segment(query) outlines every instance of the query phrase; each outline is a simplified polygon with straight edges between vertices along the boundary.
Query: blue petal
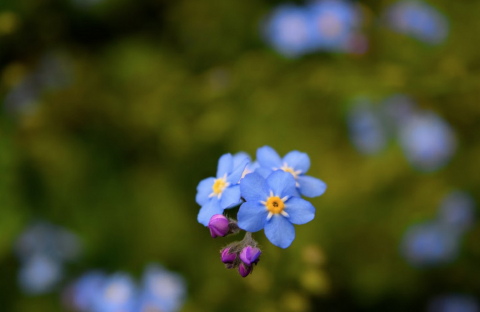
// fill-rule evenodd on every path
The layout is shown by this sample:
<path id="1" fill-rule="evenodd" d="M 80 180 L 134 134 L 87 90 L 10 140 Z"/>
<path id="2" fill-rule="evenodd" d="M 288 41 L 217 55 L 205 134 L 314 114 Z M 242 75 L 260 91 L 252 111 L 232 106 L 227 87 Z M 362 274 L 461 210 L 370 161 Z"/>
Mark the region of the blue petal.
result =
<path id="1" fill-rule="evenodd" d="M 301 194 L 307 197 L 316 197 L 321 195 L 325 192 L 327 187 L 325 183 L 319 179 L 309 176 L 302 175 L 304 176 L 298 176 L 297 180 Z"/>
<path id="2" fill-rule="evenodd" d="M 293 241 L 295 237 L 295 230 L 293 224 L 286 218 L 279 214 L 272 217 L 265 225 L 265 234 L 272 244 L 282 248 L 288 248 Z"/>
<path id="3" fill-rule="evenodd" d="M 310 161 L 309 156 L 305 153 L 304 153 L 297 151 L 291 151 L 283 158 L 283 162 L 287 164 L 287 166 L 293 168 L 295 171 L 300 170 L 302 174 L 307 172 L 310 166 Z"/>
<path id="4" fill-rule="evenodd" d="M 251 161 L 251 157 L 245 152 L 239 152 L 233 155 L 233 168 L 235 168 L 239 165 L 246 159 L 250 162 Z"/>
<path id="5" fill-rule="evenodd" d="M 268 168 L 262 167 L 260 167 L 256 169 L 255 168 L 255 172 L 262 176 L 265 180 L 273 171 L 273 170 Z"/>
<path id="6" fill-rule="evenodd" d="M 234 207 L 240 204 L 241 202 L 240 186 L 238 185 L 234 185 L 236 186 L 231 186 L 224 189 L 221 196 L 220 201 L 220 203 L 221 207 L 225 209 Z"/>
<path id="7" fill-rule="evenodd" d="M 277 170 L 270 174 L 266 181 L 268 185 L 273 192 L 274 196 L 278 196 L 282 198 L 286 196 L 294 196 L 296 191 L 296 184 L 295 179 L 292 174 L 285 172 L 281 170 Z"/>
<path id="8" fill-rule="evenodd" d="M 232 172 L 233 166 L 233 159 L 232 154 L 228 153 L 221 156 L 218 162 L 217 173 L 217 178 L 221 178 L 225 176 L 224 175 L 229 173 Z"/>
<path id="9" fill-rule="evenodd" d="M 203 180 L 199 183 L 197 187 L 196 202 L 201 206 L 202 206 L 207 203 L 209 199 L 209 195 L 213 192 L 213 186 L 215 179 L 216 178 L 211 177 Z"/>
<path id="10" fill-rule="evenodd" d="M 198 222 L 204 225 L 205 226 L 207 226 L 209 222 L 211 217 L 216 214 L 222 214 L 224 210 L 225 209 L 221 208 L 219 200 L 215 197 L 212 197 L 209 202 L 202 206 L 198 214 L 197 218 Z"/>
<path id="11" fill-rule="evenodd" d="M 257 173 L 250 173 L 245 176 L 240 182 L 241 196 L 247 201 L 264 201 L 268 198 L 269 194 L 269 189 L 266 180 Z"/>
<path id="12" fill-rule="evenodd" d="M 275 168 L 279 168 L 282 166 L 282 162 L 280 157 L 276 151 L 272 148 L 268 146 L 265 146 L 258 149 L 256 154 L 258 163 L 263 167 L 271 169 Z"/>
<path id="13" fill-rule="evenodd" d="M 238 221 L 238 226 L 242 229 L 251 232 L 255 232 L 260 230 L 264 228 L 267 216 L 268 216 L 268 211 L 264 205 L 258 202 L 249 201 L 244 203 L 241 205 L 237 215 Z"/>
<path id="14" fill-rule="evenodd" d="M 244 159 L 242 163 L 236 167 L 234 167 L 233 172 L 228 176 L 227 177 L 227 182 L 229 182 L 232 184 L 238 184 L 246 167 L 249 162 L 249 160 L 248 159 Z"/>
<path id="15" fill-rule="evenodd" d="M 285 202 L 285 207 L 284 211 L 289 215 L 288 219 L 291 223 L 296 224 L 304 224 L 314 219 L 315 213 L 315 209 L 313 205 L 309 202 L 301 198 L 297 197 L 292 197 Z"/>

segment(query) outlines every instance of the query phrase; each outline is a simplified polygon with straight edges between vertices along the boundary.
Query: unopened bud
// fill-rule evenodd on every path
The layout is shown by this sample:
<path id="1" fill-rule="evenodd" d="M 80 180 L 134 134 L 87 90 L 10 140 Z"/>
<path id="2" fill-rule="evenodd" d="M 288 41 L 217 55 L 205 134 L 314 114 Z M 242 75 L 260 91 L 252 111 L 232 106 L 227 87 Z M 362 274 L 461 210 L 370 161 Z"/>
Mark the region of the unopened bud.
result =
<path id="1" fill-rule="evenodd" d="M 237 256 L 236 253 L 228 253 L 230 252 L 230 248 L 227 247 L 221 251 L 221 261 L 226 264 L 232 264 L 235 260 Z"/>
<path id="2" fill-rule="evenodd" d="M 240 253 L 240 258 L 242 262 L 249 266 L 255 263 L 256 264 L 259 260 L 259 258 L 261 254 L 261 250 L 255 247 L 249 246 L 245 246 Z"/>
<path id="3" fill-rule="evenodd" d="M 239 265 L 239 269 L 238 269 L 241 276 L 245 278 L 247 276 L 252 272 L 253 267 L 249 265 L 244 264 L 246 263 L 242 263 Z"/>
<path id="4" fill-rule="evenodd" d="M 211 235 L 214 239 L 215 238 L 219 236 L 221 237 L 226 236 L 229 232 L 230 228 L 229 227 L 229 221 L 224 215 L 218 214 L 214 214 L 211 218 L 208 224 L 208 229 L 209 227 Z"/>

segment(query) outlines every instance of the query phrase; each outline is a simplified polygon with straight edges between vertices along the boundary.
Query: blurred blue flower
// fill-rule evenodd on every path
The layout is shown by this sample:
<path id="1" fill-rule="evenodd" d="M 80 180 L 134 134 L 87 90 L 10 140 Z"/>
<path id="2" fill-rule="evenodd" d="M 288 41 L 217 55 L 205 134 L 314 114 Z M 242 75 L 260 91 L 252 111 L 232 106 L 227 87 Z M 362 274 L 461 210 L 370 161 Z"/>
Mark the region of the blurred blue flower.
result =
<path id="1" fill-rule="evenodd" d="M 24 293 L 32 295 L 37 295 L 47 293 L 54 289 L 63 277 L 62 263 L 58 260 L 41 254 L 36 254 L 28 259 L 28 260 L 21 265 L 18 277 L 19 286 Z"/>
<path id="2" fill-rule="evenodd" d="M 130 276 L 124 273 L 118 273 L 106 278 L 104 282 L 94 295 L 92 299 L 92 312 L 129 312 L 134 310 L 137 298 L 136 288 Z"/>
<path id="3" fill-rule="evenodd" d="M 240 183 L 242 197 L 247 201 L 240 206 L 238 214 L 238 226 L 243 229 L 249 232 L 255 232 L 265 228 L 265 234 L 270 241 L 275 245 L 282 248 L 287 248 L 293 241 L 295 237 L 295 230 L 293 224 L 303 224 L 313 220 L 315 213 L 315 208 L 307 201 L 295 196 L 296 192 L 295 180 L 292 174 L 280 170 L 271 173 L 266 180 L 257 173 L 251 173 L 245 176 Z M 261 157 L 259 159 L 267 160 Z"/>
<path id="4" fill-rule="evenodd" d="M 166 270 L 162 267 L 158 265 L 149 265 L 144 273 L 141 293 L 139 303 L 139 312 L 147 311 L 151 311 L 174 312 L 180 310 L 184 301 L 186 293 L 186 289 L 185 280 L 178 274 Z"/>
<path id="5" fill-rule="evenodd" d="M 480 312 L 480 307 L 477 301 L 474 297 L 466 295 L 458 294 L 454 294 L 435 298 L 430 302 L 427 312 Z"/>
<path id="6" fill-rule="evenodd" d="M 297 190 L 301 195 L 309 197 L 316 197 L 322 195 L 326 189 L 326 184 L 319 179 L 305 175 L 310 166 L 310 160 L 308 154 L 297 151 L 292 151 L 285 155 L 282 159 L 274 149 L 268 146 L 264 146 L 257 150 L 257 160 L 260 166 L 256 171 L 265 178 L 269 176 L 272 171 L 277 170 L 282 170 L 291 174 L 295 179 Z M 297 192 L 291 195 L 299 196 Z"/>
<path id="7" fill-rule="evenodd" d="M 244 159 L 239 165 L 234 167 L 233 158 L 231 154 L 224 154 L 219 159 L 216 178 L 211 177 L 203 180 L 199 183 L 197 187 L 196 202 L 201 206 L 202 206 L 197 217 L 198 222 L 206 226 L 213 215 L 223 213 L 224 209 L 232 208 L 240 204 L 241 200 L 239 182 L 248 163 L 248 159 Z"/>
<path id="8" fill-rule="evenodd" d="M 399 135 L 399 142 L 403 150 L 408 161 L 416 168 L 422 171 L 428 172 L 437 170 L 446 165 L 453 155 L 456 149 L 456 139 L 452 129 L 448 123 L 439 116 L 432 112 L 420 112 L 409 118 L 400 126 Z"/>
<path id="9" fill-rule="evenodd" d="M 68 303 L 70 307 L 77 311 L 86 312 L 92 311 L 93 307 L 93 301 L 95 297 L 101 290 L 106 279 L 106 275 L 102 272 L 98 271 L 90 271 L 85 274 L 76 280 L 69 290 L 68 297 Z"/>
<path id="10" fill-rule="evenodd" d="M 411 36 L 426 43 L 433 44 L 438 44 L 444 42 L 447 36 L 449 29 L 449 24 L 447 18 L 429 4 L 421 1 L 399 1 L 388 8 L 385 13 L 386 21 L 392 30 Z"/>
<path id="11" fill-rule="evenodd" d="M 341 51 L 348 51 L 350 43 L 356 33 L 356 29 L 360 26 L 361 17 L 357 8 L 350 2 L 338 0 L 322 0 L 313 2 L 307 7 L 310 17 L 309 22 L 311 38 L 311 48 L 314 50 Z"/>
<path id="12" fill-rule="evenodd" d="M 276 8 L 270 15 L 264 23 L 262 31 L 266 39 L 273 47 L 273 48 L 286 57 L 297 57 L 302 55 L 311 49 L 310 18 L 309 12 L 305 9 L 291 4 L 285 4 Z"/>
<path id="13" fill-rule="evenodd" d="M 475 202 L 472 196 L 466 192 L 458 191 L 454 191 L 445 197 L 440 206 L 439 213 L 439 222 L 461 233 L 464 232 L 472 227 L 475 221 Z"/>
<path id="14" fill-rule="evenodd" d="M 349 130 L 349 136 L 352 143 L 358 151 L 364 154 L 376 154 L 383 150 L 387 143 L 387 133 L 384 124 L 380 115 L 371 105 L 370 101 L 363 99 L 359 99 L 351 109 L 348 114 L 347 118 L 347 122 Z"/>
<path id="15" fill-rule="evenodd" d="M 422 267 L 423 266 L 427 266 L 450 263 L 457 258 L 459 249 L 459 236 L 448 228 L 436 223 L 424 223 L 411 226 L 404 235 L 401 247 L 401 252 L 407 262 L 414 266 Z"/>
<path id="16" fill-rule="evenodd" d="M 17 257 L 22 261 L 26 261 L 35 255 L 40 254 L 46 255 L 54 259 L 61 261 L 71 261 L 76 259 L 80 256 L 82 247 L 79 239 L 76 235 L 61 227 L 49 223 L 47 222 L 39 221 L 29 225 L 25 231 L 17 238 L 14 247 Z"/>

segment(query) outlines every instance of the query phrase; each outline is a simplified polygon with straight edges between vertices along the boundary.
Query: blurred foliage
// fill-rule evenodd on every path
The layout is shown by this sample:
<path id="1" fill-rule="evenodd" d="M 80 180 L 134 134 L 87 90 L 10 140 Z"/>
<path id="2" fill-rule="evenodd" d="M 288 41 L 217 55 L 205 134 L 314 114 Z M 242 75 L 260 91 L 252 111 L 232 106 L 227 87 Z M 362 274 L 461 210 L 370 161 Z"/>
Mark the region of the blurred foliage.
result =
<path id="1" fill-rule="evenodd" d="M 480 246 L 475 239 L 480 233 L 478 226 L 466 236 L 460 259 L 454 264 L 426 270 L 411 269 L 399 256 L 398 248 L 404 230 L 412 223 L 433 217 L 442 197 L 452 189 L 469 190 L 478 201 L 480 182 L 480 139 L 478 135 L 480 83 L 480 47 L 477 43 L 480 1 L 465 3 L 440 0 L 435 4 L 451 18 L 451 33 L 446 44 L 433 48 L 379 26 L 378 15 L 392 1 L 361 1 L 367 17 L 366 31 L 370 41 L 370 52 L 361 56 L 316 53 L 298 60 L 284 59 L 262 43 L 258 33 L 260 19 L 279 1 L 107 0 L 87 7 L 65 0 L 2 0 L 0 7 L 0 91 L 2 98 L 36 68 L 46 53 L 63 54 L 71 63 L 71 83 L 61 88 L 44 88 L 29 111 L 3 109 L 0 114 L 0 299 L 4 311 L 62 311 L 59 293 L 31 298 L 21 294 L 16 285 L 18 262 L 13 255 L 12 243 L 31 220 L 44 219 L 68 228 L 80 236 L 85 246 L 85 255 L 67 269 L 66 281 L 91 268 L 126 271 L 138 276 L 146 263 L 159 262 L 187 277 L 189 296 L 183 311 L 421 311 L 430 297 L 449 290 L 480 294 Z M 194 199 L 198 181 L 213 174 L 220 154 L 244 150 L 254 156 L 257 147 L 267 144 L 283 154 L 293 149 L 307 152 L 312 159 L 311 175 L 322 179 L 329 185 L 326 194 L 311 201 L 317 209 L 316 220 L 297 228 L 297 237 L 291 247 L 283 251 L 269 243 L 262 231 L 254 235 L 263 247 L 262 259 L 252 275 L 243 280 L 237 273 L 223 269 L 218 250 L 234 238 L 212 240 L 207 230 L 195 220 L 199 208 Z M 459 139 L 459 152 L 444 170 L 430 174 L 418 174 L 407 163 L 398 146 L 392 145 L 380 155 L 369 157 L 358 154 L 348 140 L 344 117 L 351 99 L 361 94 L 378 100 L 397 92 L 412 95 L 422 107 L 434 110 L 451 123 Z"/>

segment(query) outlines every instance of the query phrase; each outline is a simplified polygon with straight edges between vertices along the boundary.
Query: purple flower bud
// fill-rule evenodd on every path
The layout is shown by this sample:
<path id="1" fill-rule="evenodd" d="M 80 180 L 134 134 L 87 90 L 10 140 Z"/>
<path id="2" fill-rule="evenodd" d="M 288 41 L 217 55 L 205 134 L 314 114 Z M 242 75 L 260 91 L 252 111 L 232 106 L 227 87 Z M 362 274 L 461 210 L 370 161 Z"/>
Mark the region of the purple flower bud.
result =
<path id="1" fill-rule="evenodd" d="M 222 237 L 227 235 L 229 231 L 229 220 L 224 216 L 220 214 L 216 214 L 211 217 L 211 218 L 208 224 L 208 229 L 209 227 L 211 235 L 214 239 L 218 236 Z"/>
<path id="2" fill-rule="evenodd" d="M 226 247 L 228 248 L 223 249 L 221 253 L 221 261 L 226 264 L 230 264 L 234 262 L 237 256 L 236 253 L 228 253 L 230 252 L 230 248 Z"/>
<path id="3" fill-rule="evenodd" d="M 239 272 L 242 277 L 245 277 L 249 275 L 252 271 L 252 266 L 241 263 L 239 267 Z"/>
<path id="4" fill-rule="evenodd" d="M 255 263 L 255 264 L 259 261 L 259 257 L 261 253 L 261 250 L 255 247 L 249 246 L 245 246 L 247 247 L 244 247 L 240 254 L 240 258 L 242 262 L 249 266 Z"/>

